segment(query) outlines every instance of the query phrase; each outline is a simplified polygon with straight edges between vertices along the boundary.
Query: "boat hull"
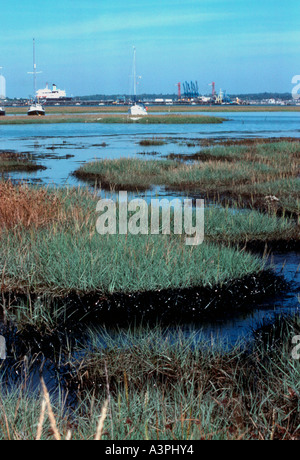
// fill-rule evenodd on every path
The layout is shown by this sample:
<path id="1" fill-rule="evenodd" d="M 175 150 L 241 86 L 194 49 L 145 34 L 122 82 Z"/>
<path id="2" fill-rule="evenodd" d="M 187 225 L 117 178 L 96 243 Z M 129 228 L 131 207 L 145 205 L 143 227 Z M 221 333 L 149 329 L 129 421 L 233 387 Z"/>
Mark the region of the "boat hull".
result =
<path id="1" fill-rule="evenodd" d="M 29 110 L 27 113 L 28 116 L 45 116 L 45 112 L 43 111 L 33 110 Z"/>
<path id="2" fill-rule="evenodd" d="M 45 115 L 45 111 L 42 105 L 40 104 L 35 104 L 31 106 L 30 106 L 28 110 L 27 115 L 32 116 L 43 116 Z"/>
<path id="3" fill-rule="evenodd" d="M 130 108 L 128 111 L 129 115 L 134 116 L 144 116 L 148 115 L 147 112 L 146 108 L 140 105 L 136 104 L 131 107 Z"/>

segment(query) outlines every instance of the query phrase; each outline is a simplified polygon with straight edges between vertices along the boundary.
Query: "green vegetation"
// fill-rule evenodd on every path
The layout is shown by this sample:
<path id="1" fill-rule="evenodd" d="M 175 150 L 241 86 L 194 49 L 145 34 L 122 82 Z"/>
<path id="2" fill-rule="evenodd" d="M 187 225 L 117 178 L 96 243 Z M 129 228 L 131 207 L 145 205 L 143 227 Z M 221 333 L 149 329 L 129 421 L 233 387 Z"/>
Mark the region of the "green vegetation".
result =
<path id="1" fill-rule="evenodd" d="M 33 161 L 29 155 L 20 154 L 15 152 L 5 151 L 0 151 L 0 173 L 17 172 L 32 172 L 40 170 L 46 168 Z"/>
<path id="2" fill-rule="evenodd" d="M 153 115 L 138 117 L 132 117 L 128 116 L 124 117 L 110 117 L 108 116 L 97 121 L 105 123 L 128 123 L 151 124 L 219 124 L 228 121 L 224 118 L 201 115 L 179 115 L 175 114 L 161 115 Z"/>
<path id="3" fill-rule="evenodd" d="M 14 187 L 4 182 L 2 186 L 0 202 L 1 240 L 0 267 L 2 275 L 2 292 L 65 294 L 73 291 L 84 293 L 99 291 L 104 293 L 148 291 L 172 288 L 177 289 L 195 286 L 215 286 L 260 271 L 264 268 L 260 258 L 233 248 L 215 244 L 221 242 L 228 244 L 244 243 L 253 240 L 269 241 L 295 238 L 298 232 L 296 224 L 285 219 L 261 214 L 256 211 L 236 212 L 229 208 L 210 207 L 205 212 L 205 243 L 199 246 L 191 247 L 186 245 L 184 235 L 99 235 L 96 231 L 96 221 L 99 215 L 96 211 L 97 198 L 85 190 L 71 189 L 35 189 L 24 186 Z"/>
<path id="4" fill-rule="evenodd" d="M 227 120 L 225 118 L 203 115 L 179 115 L 175 114 L 161 115 L 152 115 L 140 117 L 133 117 L 116 113 L 110 115 L 106 114 L 86 114 L 78 112 L 80 113 L 49 114 L 44 117 L 35 116 L 37 117 L 20 116 L 14 117 L 1 117 L 0 124 L 31 124 L 68 123 L 105 123 L 112 124 L 116 123 L 129 124 L 135 123 L 144 124 L 200 124 L 221 123 Z"/>
<path id="5" fill-rule="evenodd" d="M 238 208 L 231 207 L 217 207 L 213 206 L 205 210 L 205 234 L 207 241 L 217 241 L 233 243 L 243 243 L 251 241 L 263 241 L 266 243 L 280 239 L 280 240 L 299 239 L 299 227 L 289 219 L 283 217 L 279 218 L 274 214 L 270 215 L 253 210 L 247 210 L 239 211 Z"/>
<path id="6" fill-rule="evenodd" d="M 162 236 L 138 236 L 130 235 L 126 238 L 118 235 L 105 237 L 95 233 L 91 236 L 91 228 L 79 231 L 57 231 L 53 229 L 20 232 L 16 235 L 9 233 L 2 233 L 1 244 L 0 269 L 4 276 L 4 291 L 66 294 L 71 291 L 86 293 L 97 291 L 104 293 L 122 292 L 151 291 L 170 288 L 177 289 L 195 286 L 217 285 L 229 280 L 233 280 L 261 270 L 261 261 L 256 257 L 232 249 L 204 243 L 197 249 L 186 246 L 179 238 Z"/>
<path id="7" fill-rule="evenodd" d="M 96 231 L 98 195 L 86 189 L 33 187 L 0 181 L 0 242 L 1 306 L 4 320 L 11 344 L 9 362 L 0 362 L 0 439 L 154 439 L 163 440 L 226 439 L 300 439 L 300 361 L 291 358 L 291 337 L 300 334 L 300 317 L 281 320 L 255 333 L 255 341 L 231 347 L 199 336 L 199 331 L 189 334 L 181 329 L 143 326 L 109 331 L 101 328 L 84 329 L 91 310 L 96 309 L 101 321 L 105 321 L 105 301 L 115 321 L 122 323 L 122 313 L 129 320 L 131 307 L 136 319 L 139 307 L 155 311 L 157 300 L 165 289 L 169 303 L 157 303 L 173 315 L 177 306 L 190 313 L 193 307 L 180 289 L 196 287 L 199 315 L 218 299 L 220 308 L 226 313 L 231 306 L 229 298 L 244 298 L 239 306 L 259 296 L 262 282 L 266 295 L 278 286 L 274 276 L 265 271 L 267 260 L 246 251 L 248 243 L 299 240 L 299 224 L 288 214 L 279 216 L 278 210 L 299 213 L 299 162 L 300 142 L 273 142 L 269 144 L 230 145 L 205 148 L 187 161 L 182 157 L 156 161 L 127 160 L 99 161 L 84 165 L 76 173 L 77 177 L 100 183 L 102 187 L 142 191 L 154 185 L 162 185 L 175 190 L 203 192 L 216 198 L 205 210 L 205 242 L 193 247 L 185 245 L 185 235 L 110 235 L 100 236 Z M 43 364 L 48 363 L 52 361 L 55 373 L 60 375 L 75 403 L 70 409 L 62 387 L 58 388 L 51 400 L 42 382 L 42 393 L 31 391 L 28 375 Z M 224 207 L 220 205 L 222 194 L 242 201 Z M 13 385 L 9 378 L 17 370 L 21 385 Z M 255 203 L 268 211 L 264 213 L 254 209 Z M 248 279 L 255 280 L 249 290 Z M 212 307 L 213 316 L 220 311 Z M 244 287 L 240 295 L 238 285 Z M 147 305 L 142 304 L 148 295 Z"/>
<path id="8" fill-rule="evenodd" d="M 217 106 L 204 106 L 198 105 L 194 106 L 190 105 L 175 104 L 172 106 L 155 106 L 148 106 L 148 113 L 163 112 L 194 112 L 202 112 L 206 113 L 223 112 L 282 112 L 299 112 L 300 110 L 299 106 L 248 106 L 244 105 L 236 106 L 235 105 L 225 106 L 215 105 Z M 128 113 L 128 106 L 95 106 L 83 105 L 81 106 L 53 106 L 55 107 L 46 106 L 47 114 L 77 114 L 89 112 L 90 113 Z M 6 114 L 27 114 L 28 107 L 6 107 Z"/>
<path id="9" fill-rule="evenodd" d="M 83 191 L 73 190 L 65 190 L 49 191 L 41 189 L 32 190 L 25 187 L 12 188 L 6 184 L 2 189 L 0 208 L 0 215 L 2 224 L 0 266 L 2 277 L 2 292 L 28 292 L 56 294 L 66 294 L 71 291 L 82 292 L 131 292 L 195 286 L 211 286 L 221 284 L 261 270 L 261 262 L 259 258 L 233 248 L 218 246 L 209 241 L 197 247 L 186 246 L 184 238 L 180 235 L 99 235 L 96 231 L 96 198 Z M 211 209 L 208 214 L 208 227 L 217 240 L 225 234 L 225 240 L 236 239 L 233 215 L 216 209 L 216 216 Z M 243 241 L 248 230 L 255 232 L 255 224 L 260 230 L 260 236 L 275 233 L 274 226 L 281 228 L 283 234 L 293 233 L 293 228 L 283 219 L 278 227 L 277 221 L 266 217 L 260 226 L 253 215 L 239 218 L 245 232 L 241 237 Z M 35 202 L 31 207 L 27 206 L 31 201 Z M 227 219 L 228 225 L 223 227 Z"/>
<path id="10" fill-rule="evenodd" d="M 0 439 L 94 439 L 101 419 L 103 426 L 98 432 L 98 437 L 102 439 L 125 440 L 169 440 L 226 439 L 293 440 L 300 439 L 300 388 L 299 383 L 300 361 L 292 358 L 290 338 L 300 332 L 299 317 L 279 321 L 271 327 L 266 326 L 258 333 L 255 342 L 248 352 L 243 344 L 225 352 L 221 344 L 208 342 L 191 331 L 189 338 L 180 330 L 150 329 L 146 327 L 112 332 L 94 329 L 79 349 L 74 349 L 78 358 L 69 357 L 68 362 L 72 370 L 69 384 L 76 383 L 78 405 L 71 411 L 66 411 L 65 398 L 51 400 L 44 385 L 41 395 L 27 390 L 28 384 L 21 387 L 15 386 L 6 393 L 5 384 L 1 382 L 0 402 L 3 421 L 0 425 Z"/>
<path id="11" fill-rule="evenodd" d="M 29 375 L 48 342 L 54 356 L 54 365 L 62 368 L 69 388 L 76 388 L 76 403 L 74 410 L 66 406 L 66 400 L 52 398 L 51 406 L 45 388 L 41 394 L 26 390 L 28 383 L 6 388 L 5 362 L 0 365 L 3 380 L 0 391 L 0 405 L 4 423 L 0 423 L 0 439 L 66 439 L 149 439 L 299 439 L 299 361 L 291 359 L 288 337 L 299 332 L 299 319 L 290 320 L 284 328 L 281 322 L 274 330 L 258 334 L 252 351 L 245 351 L 245 344 L 230 350 L 199 338 L 193 332 L 188 338 L 180 330 L 143 327 L 127 330 L 91 330 L 80 339 L 81 346 L 65 337 L 66 328 L 74 334 L 73 326 L 78 314 L 85 316 L 86 311 L 76 312 L 65 301 L 68 294 L 96 294 L 99 302 L 114 293 L 132 295 L 140 292 L 179 289 L 193 286 L 211 288 L 215 297 L 219 286 L 232 287 L 234 282 L 251 275 L 259 276 L 265 268 L 265 261 L 235 246 L 249 241 L 297 238 L 298 228 L 293 220 L 253 211 L 216 206 L 205 209 L 205 243 L 196 247 L 186 247 L 184 237 L 177 235 L 97 235 L 96 230 L 96 204 L 99 198 L 85 189 L 36 188 L 2 181 L 0 185 L 0 258 L 2 306 L 4 318 L 16 326 L 18 339 L 14 343 L 14 352 L 25 375 Z M 31 358 L 27 349 L 18 355 L 18 340 L 24 341 L 30 350 L 27 330 L 38 350 Z M 53 343 L 59 344 L 60 349 L 53 350 Z M 99 432 L 99 419 L 105 424 Z M 34 334 L 39 334 L 41 343 Z"/>
<path id="12" fill-rule="evenodd" d="M 161 185 L 173 190 L 202 193 L 212 196 L 225 196 L 240 200 L 245 206 L 245 202 L 267 209 L 268 208 L 299 213 L 299 189 L 300 185 L 299 172 L 300 142 L 280 142 L 275 143 L 240 146 L 215 146 L 203 149 L 197 154 L 192 156 L 193 162 L 174 161 L 175 155 L 169 160 L 155 160 L 125 159 L 97 161 L 85 164 L 74 173 L 79 179 L 97 181 L 102 188 L 134 190 L 143 190 L 150 189 L 152 185 Z"/>

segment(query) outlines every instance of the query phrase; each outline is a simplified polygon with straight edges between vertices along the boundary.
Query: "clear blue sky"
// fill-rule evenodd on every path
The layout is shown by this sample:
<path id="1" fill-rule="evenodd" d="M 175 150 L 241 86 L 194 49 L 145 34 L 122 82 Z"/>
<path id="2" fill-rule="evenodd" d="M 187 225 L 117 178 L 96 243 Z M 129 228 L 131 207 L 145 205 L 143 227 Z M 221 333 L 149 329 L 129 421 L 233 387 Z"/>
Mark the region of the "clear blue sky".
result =
<path id="1" fill-rule="evenodd" d="M 197 80 L 202 94 L 210 91 L 209 83 L 214 80 L 217 89 L 221 88 L 229 93 L 275 91 L 283 92 L 292 90 L 291 80 L 293 75 L 300 74 L 300 0 L 283 1 L 277 0 L 77 0 L 3 0 L 1 6 L 0 51 L 0 65 L 7 80 L 7 96 L 12 97 L 26 97 L 32 93 L 32 78 L 26 73 L 32 69 L 32 39 L 36 38 L 36 53 L 38 69 L 44 72 L 38 76 L 38 88 L 44 87 L 46 82 L 55 83 L 69 95 L 128 93 L 130 89 L 130 76 L 132 69 L 133 45 L 137 50 L 137 72 L 141 77 L 138 92 L 176 92 L 175 84 L 179 81 Z"/>

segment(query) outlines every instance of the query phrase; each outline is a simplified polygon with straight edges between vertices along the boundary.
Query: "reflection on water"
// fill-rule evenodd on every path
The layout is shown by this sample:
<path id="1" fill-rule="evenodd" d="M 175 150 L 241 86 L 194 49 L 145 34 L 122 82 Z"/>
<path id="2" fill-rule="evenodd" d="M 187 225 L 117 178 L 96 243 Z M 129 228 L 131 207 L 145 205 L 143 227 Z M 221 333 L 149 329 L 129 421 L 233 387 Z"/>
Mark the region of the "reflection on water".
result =
<path id="1" fill-rule="evenodd" d="M 291 283 L 293 287 L 291 291 L 287 293 L 280 298 L 266 300 L 263 304 L 259 304 L 249 312 L 235 312 L 225 318 L 218 318 L 214 321 L 210 320 L 199 325 L 199 335 L 207 339 L 211 339 L 217 343 L 219 341 L 229 346 L 237 344 L 242 338 L 249 339 L 252 335 L 252 331 L 257 329 L 261 325 L 265 323 L 271 322 L 279 315 L 292 314 L 300 312 L 299 292 L 300 284 L 300 253 L 296 252 L 282 254 L 273 254 L 272 257 L 276 272 L 284 276 L 287 281 Z M 190 330 L 195 329 L 195 324 L 191 325 L 184 325 L 183 329 L 188 335 Z"/>

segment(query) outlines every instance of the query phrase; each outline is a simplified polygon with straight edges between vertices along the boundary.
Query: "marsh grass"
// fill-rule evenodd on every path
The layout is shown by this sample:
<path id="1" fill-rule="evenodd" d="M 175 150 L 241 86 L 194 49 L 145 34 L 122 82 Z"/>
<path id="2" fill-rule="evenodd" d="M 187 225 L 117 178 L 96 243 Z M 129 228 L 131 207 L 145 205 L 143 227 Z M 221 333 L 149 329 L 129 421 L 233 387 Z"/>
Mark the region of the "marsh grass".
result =
<path id="1" fill-rule="evenodd" d="M 175 104 L 172 106 L 158 105 L 152 106 L 148 106 L 148 112 L 166 112 L 167 109 L 170 112 L 205 112 L 209 113 L 220 112 L 293 112 L 299 112 L 300 110 L 298 106 L 278 106 L 274 107 L 270 106 L 244 106 L 246 105 L 236 106 L 233 105 L 229 106 L 211 106 L 195 105 L 197 106 L 179 104 Z M 105 113 L 109 112 L 114 113 L 128 113 L 128 106 L 111 105 L 105 106 L 96 106 L 84 105 L 84 101 L 82 106 L 46 106 L 46 111 L 50 114 L 55 113 L 68 114 L 70 113 L 77 114 L 89 112 L 92 113 Z M 7 114 L 26 114 L 29 107 L 6 107 Z"/>
<path id="2" fill-rule="evenodd" d="M 144 151 L 140 152 L 137 152 L 138 155 L 144 155 L 153 156 L 160 155 L 160 152 L 156 151 Z"/>
<path id="3" fill-rule="evenodd" d="M 30 155 L 21 154 L 14 152 L 8 152 L 2 151 L 0 154 L 0 173 L 17 172 L 32 172 L 37 171 L 42 169 L 46 169 L 44 166 L 40 165 L 33 161 Z"/>
<path id="4" fill-rule="evenodd" d="M 96 206 L 98 197 L 83 189 L 57 189 L 35 188 L 24 185 L 14 186 L 9 183 L 1 183 L 0 188 L 0 213 L 1 239 L 0 268 L 2 275 L 2 292 L 37 293 L 47 292 L 51 294 L 64 295 L 72 291 L 85 293 L 97 291 L 105 293 L 147 291 L 173 288 L 180 289 L 195 286 L 210 286 L 219 285 L 229 280 L 239 279 L 252 273 L 260 272 L 264 267 L 260 258 L 229 246 L 253 240 L 271 241 L 277 239 L 289 239 L 297 236 L 297 226 L 287 219 L 262 214 L 256 211 L 246 211 L 242 212 L 229 208 L 209 207 L 205 212 L 205 241 L 202 245 L 193 247 L 186 246 L 184 235 L 173 235 L 173 213 L 171 217 L 171 235 L 165 235 L 107 235 L 99 235 L 96 231 Z"/>
<path id="5" fill-rule="evenodd" d="M 185 155 L 169 155 L 167 160 L 147 160 L 122 158 L 117 160 L 105 160 L 88 163 L 80 167 L 74 174 L 78 179 L 96 182 L 105 189 L 145 191 L 155 185 L 164 186 L 168 189 L 182 192 L 206 194 L 213 196 L 231 197 L 240 201 L 245 206 L 253 205 L 268 211 L 274 211 L 299 213 L 299 169 L 300 147 L 299 142 L 274 142 L 276 143 L 242 145 L 216 146 L 204 148 L 198 153 L 185 156 L 193 162 L 182 161 Z M 268 201 L 269 195 L 274 196 L 271 207 Z"/>
<path id="6" fill-rule="evenodd" d="M 209 124 L 222 123 L 227 120 L 224 118 L 207 115 L 182 115 L 170 114 L 166 116 L 164 115 L 150 115 L 142 117 L 129 117 L 131 116 L 116 113 L 112 114 L 84 114 L 79 112 L 79 113 L 50 114 L 43 117 L 30 117 L 26 116 L 10 117 L 1 117 L 0 124 L 39 124 L 62 123 L 104 123 L 113 124 L 117 123 L 126 124 L 131 124 L 135 123 L 140 124 Z"/>
<path id="7" fill-rule="evenodd" d="M 242 210 L 232 207 L 217 207 L 211 206 L 205 212 L 205 234 L 208 240 L 235 243 L 244 243 L 253 240 L 258 241 L 271 242 L 279 240 L 299 239 L 299 227 L 289 219 L 285 217 L 278 218 L 275 213 L 269 215 L 255 210 Z"/>
<path id="8" fill-rule="evenodd" d="M 72 410 L 68 409 L 64 395 L 56 397 L 50 395 L 42 380 L 40 394 L 30 391 L 28 383 L 20 388 L 16 386 L 7 391 L 3 381 L 0 392 L 0 439 L 59 439 L 150 440 L 172 440 L 223 439 L 296 440 L 300 438 L 300 388 L 299 383 L 300 361 L 291 358 L 291 338 L 300 331 L 299 317 L 280 319 L 272 326 L 265 326 L 260 330 L 254 343 L 247 351 L 244 343 L 227 349 L 217 340 L 211 342 L 192 333 L 187 337 L 181 330 L 143 327 L 112 331 L 93 328 L 84 342 L 74 350 L 76 358 L 69 357 L 69 364 L 73 370 L 70 375 L 69 384 L 73 381 L 78 389 L 76 407 Z"/>
<path id="9" fill-rule="evenodd" d="M 149 189 L 153 185 L 164 185 L 176 190 L 202 191 L 211 190 L 216 190 L 220 191 L 244 185 L 250 186 L 254 183 L 267 182 L 276 179 L 287 178 L 290 173 L 295 179 L 296 169 L 287 163 L 282 171 L 276 165 L 246 161 L 230 162 L 213 161 L 188 163 L 166 160 L 151 160 L 127 159 L 123 158 L 118 160 L 106 160 L 91 162 L 84 165 L 75 172 L 76 178 L 88 180 L 98 180 L 99 184 L 119 189 L 128 187 L 139 190 Z"/>
<path id="10" fill-rule="evenodd" d="M 2 181 L 0 184 L 0 228 L 13 228 L 17 226 L 21 226 L 25 228 L 32 227 L 38 227 L 43 226 L 50 222 L 59 221 L 59 218 L 62 214 L 62 203 L 57 196 L 48 193 L 47 189 L 37 189 L 31 188 L 26 185 L 20 186 L 15 186 L 9 181 Z"/>
<path id="11" fill-rule="evenodd" d="M 154 138 L 150 139 L 144 139 L 140 141 L 139 140 L 139 145 L 144 146 L 158 146 L 165 145 L 166 143 L 166 141 L 162 139 L 157 138 Z"/>
<path id="12" fill-rule="evenodd" d="M 209 286 L 221 284 L 227 280 L 238 279 L 261 270 L 261 262 L 259 258 L 232 248 L 218 246 L 211 243 L 205 243 L 196 248 L 189 247 L 179 238 L 162 235 L 153 236 L 135 235 L 121 236 L 117 235 L 99 236 L 95 231 L 91 234 L 89 228 L 80 231 L 68 230 L 57 231 L 55 228 L 36 231 L 21 231 L 17 233 L 3 232 L 1 238 L 1 247 L 0 265 L 3 275 L 2 292 L 23 292 L 48 293 L 65 295 L 72 291 L 85 293 L 98 291 L 103 293 L 149 291 L 172 288 L 179 289 L 195 286 Z"/>
<path id="13" fill-rule="evenodd" d="M 163 115 L 153 115 L 155 114 L 141 117 L 119 116 L 108 116 L 104 117 L 102 116 L 97 121 L 104 123 L 121 123 L 154 124 L 220 124 L 226 121 L 226 118 L 216 117 L 217 116 L 195 115 L 179 115 L 175 114 Z"/>
<path id="14" fill-rule="evenodd" d="M 299 380 L 300 362 L 291 358 L 291 337 L 299 333 L 300 327 L 299 317 L 279 321 L 269 329 L 268 340 L 257 339 L 250 352 L 246 352 L 244 346 L 240 345 L 224 353 L 224 349 L 193 335 L 186 339 L 183 332 L 143 328 L 137 331 L 118 332 L 117 336 L 111 339 L 105 331 L 91 332 L 89 351 L 85 354 L 78 372 L 82 376 L 81 385 L 83 396 L 88 389 L 100 394 L 107 379 L 114 403 L 120 407 L 113 407 L 114 421 L 120 416 L 120 408 L 127 408 L 134 436 L 145 436 L 147 426 L 150 440 L 157 434 L 163 439 L 173 436 L 177 439 L 207 437 L 217 438 L 297 439 L 300 435 L 300 391 Z M 115 427 L 114 433 L 119 435 L 119 428 Z"/>

